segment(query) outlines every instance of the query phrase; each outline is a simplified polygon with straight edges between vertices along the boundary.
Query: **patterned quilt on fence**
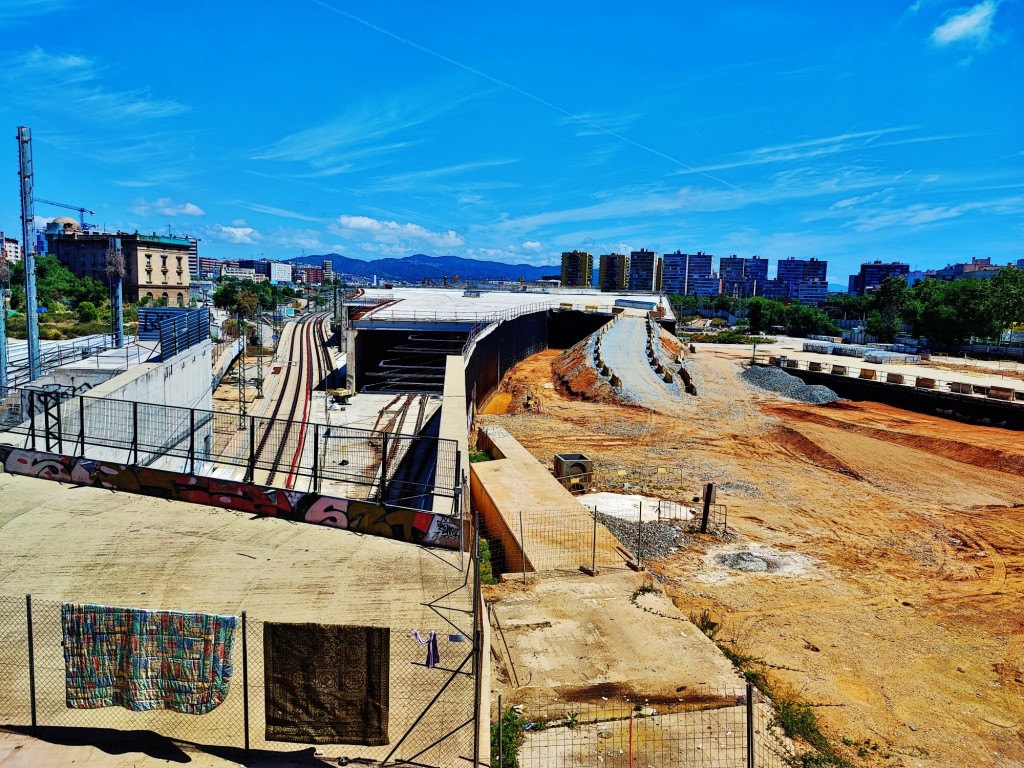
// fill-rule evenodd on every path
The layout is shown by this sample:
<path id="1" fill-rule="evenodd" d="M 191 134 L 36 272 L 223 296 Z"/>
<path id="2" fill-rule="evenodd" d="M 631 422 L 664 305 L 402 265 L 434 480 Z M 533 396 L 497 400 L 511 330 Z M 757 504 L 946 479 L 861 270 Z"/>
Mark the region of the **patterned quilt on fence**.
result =
<path id="1" fill-rule="evenodd" d="M 231 660 L 236 617 L 213 614 L 163 611 L 81 604 L 63 604 L 62 623 L 66 672 L 66 694 L 68 708 L 92 708 L 120 706 L 137 712 L 163 708 L 190 714 L 204 714 L 216 708 L 227 697 L 232 670 Z"/>
<path id="2" fill-rule="evenodd" d="M 264 629 L 266 739 L 274 741 L 353 744 L 376 746 L 388 743 L 390 631 L 386 628 L 308 624 L 265 623 Z"/>

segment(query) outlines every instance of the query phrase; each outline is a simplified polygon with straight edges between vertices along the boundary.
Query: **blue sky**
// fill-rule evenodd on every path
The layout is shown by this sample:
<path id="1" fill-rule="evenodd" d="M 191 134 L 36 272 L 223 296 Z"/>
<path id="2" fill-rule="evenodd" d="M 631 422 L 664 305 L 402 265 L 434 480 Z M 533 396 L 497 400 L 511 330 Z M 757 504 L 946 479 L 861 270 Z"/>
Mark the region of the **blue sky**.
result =
<path id="1" fill-rule="evenodd" d="M 336 1 L 123 3 L 69 0 L 0 0 L 0 116 L 6 126 L 8 180 L 0 197 L 0 230 L 20 232 L 15 127 L 33 129 L 37 196 L 92 208 L 94 222 L 112 229 L 188 233 L 201 238 L 201 254 L 221 258 L 283 258 L 331 251 L 365 259 L 422 252 L 532 264 L 556 263 L 560 251 L 581 248 L 597 253 L 635 249 L 829 259 L 829 281 L 840 283 L 865 259 L 901 260 L 923 269 L 977 256 L 1004 263 L 1024 255 L 1024 0 L 743 3 L 648 2 L 390 3 Z M 53 217 L 67 212 L 39 204 L 36 215 Z"/>

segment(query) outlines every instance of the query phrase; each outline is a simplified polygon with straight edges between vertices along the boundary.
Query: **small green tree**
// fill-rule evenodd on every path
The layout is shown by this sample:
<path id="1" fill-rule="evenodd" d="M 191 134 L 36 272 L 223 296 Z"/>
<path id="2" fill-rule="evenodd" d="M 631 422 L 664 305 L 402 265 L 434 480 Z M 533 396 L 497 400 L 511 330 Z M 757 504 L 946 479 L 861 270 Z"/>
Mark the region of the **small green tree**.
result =
<path id="1" fill-rule="evenodd" d="M 81 322 L 90 322 L 95 321 L 98 317 L 98 311 L 96 306 L 90 301 L 83 301 L 78 305 L 77 310 L 78 317 Z"/>
<path id="2" fill-rule="evenodd" d="M 999 324 L 1002 329 L 1011 328 L 1017 324 L 1024 324 L 1024 270 L 1011 266 L 998 270 L 991 282 L 991 304 L 994 318 Z"/>
<path id="3" fill-rule="evenodd" d="M 774 326 L 781 326 L 786 324 L 786 308 L 781 302 L 761 297 L 753 297 L 747 304 L 749 324 L 752 332 L 761 332 L 769 330 Z"/>
<path id="4" fill-rule="evenodd" d="M 895 276 L 887 276 L 871 300 L 866 326 L 869 333 L 886 342 L 892 341 L 900 329 L 911 298 L 910 289 L 905 279 Z"/>

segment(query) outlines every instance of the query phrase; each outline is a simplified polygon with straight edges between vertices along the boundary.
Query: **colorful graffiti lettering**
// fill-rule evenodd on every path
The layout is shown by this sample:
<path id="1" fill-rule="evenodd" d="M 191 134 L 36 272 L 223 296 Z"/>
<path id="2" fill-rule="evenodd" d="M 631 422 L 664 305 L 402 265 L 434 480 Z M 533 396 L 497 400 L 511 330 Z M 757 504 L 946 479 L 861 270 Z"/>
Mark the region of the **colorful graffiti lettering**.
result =
<path id="1" fill-rule="evenodd" d="M 443 515 L 312 493 L 285 490 L 228 480 L 47 453 L 0 445 L 0 462 L 7 473 L 223 508 L 260 516 L 320 525 L 417 544 L 453 549 L 459 549 L 463 530 L 460 521 Z"/>

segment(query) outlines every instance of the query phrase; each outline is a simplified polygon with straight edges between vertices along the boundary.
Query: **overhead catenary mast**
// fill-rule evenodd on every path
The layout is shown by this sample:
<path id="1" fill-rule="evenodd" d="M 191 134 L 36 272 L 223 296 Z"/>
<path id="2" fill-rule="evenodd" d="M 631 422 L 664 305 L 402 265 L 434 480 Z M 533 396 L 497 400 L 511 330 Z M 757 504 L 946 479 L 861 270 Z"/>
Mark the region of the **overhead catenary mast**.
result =
<path id="1" fill-rule="evenodd" d="M 6 398 L 8 382 L 7 372 L 8 360 L 8 354 L 6 324 L 6 286 L 9 274 L 6 258 L 0 253 L 0 398 Z"/>
<path id="2" fill-rule="evenodd" d="M 31 136 L 31 129 L 20 125 L 17 130 L 17 137 L 19 149 L 19 173 L 21 197 L 23 252 L 25 271 L 25 283 L 27 326 L 27 345 L 29 369 L 29 380 L 35 380 L 41 376 L 38 307 L 36 288 L 35 259 L 36 252 L 34 235 L 33 180 Z"/>

